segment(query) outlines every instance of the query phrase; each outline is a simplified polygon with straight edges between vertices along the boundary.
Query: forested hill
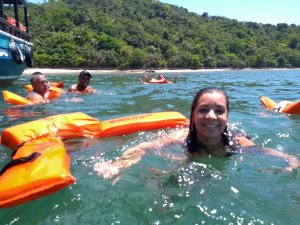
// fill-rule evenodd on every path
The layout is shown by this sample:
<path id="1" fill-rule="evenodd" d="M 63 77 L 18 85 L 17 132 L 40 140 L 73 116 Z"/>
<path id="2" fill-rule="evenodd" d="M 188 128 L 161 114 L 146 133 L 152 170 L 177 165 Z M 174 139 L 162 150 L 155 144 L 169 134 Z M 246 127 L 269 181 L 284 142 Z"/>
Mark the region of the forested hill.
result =
<path id="1" fill-rule="evenodd" d="M 34 56 L 36 66 L 65 67 L 85 67 L 131 69 L 182 68 L 237 68 L 300 67 L 300 26 L 283 24 L 274 25 L 268 24 L 260 24 L 253 22 L 241 22 L 223 17 L 211 16 L 207 13 L 200 15 L 189 12 L 184 8 L 162 3 L 156 0 L 49 0 L 49 3 L 37 4 L 30 4 L 29 8 L 30 20 L 30 28 L 34 45 Z"/>

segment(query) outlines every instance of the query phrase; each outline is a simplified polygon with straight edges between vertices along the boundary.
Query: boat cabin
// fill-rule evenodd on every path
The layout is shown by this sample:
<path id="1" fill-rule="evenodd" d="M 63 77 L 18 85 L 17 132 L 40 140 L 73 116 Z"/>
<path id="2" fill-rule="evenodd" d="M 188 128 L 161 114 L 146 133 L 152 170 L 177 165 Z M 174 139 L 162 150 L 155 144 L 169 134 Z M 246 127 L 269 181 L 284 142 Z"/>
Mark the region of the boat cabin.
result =
<path id="1" fill-rule="evenodd" d="M 28 13 L 27 9 L 28 5 L 27 0 L 0 0 L 0 30 L 27 41 L 30 41 L 30 38 L 28 24 Z"/>

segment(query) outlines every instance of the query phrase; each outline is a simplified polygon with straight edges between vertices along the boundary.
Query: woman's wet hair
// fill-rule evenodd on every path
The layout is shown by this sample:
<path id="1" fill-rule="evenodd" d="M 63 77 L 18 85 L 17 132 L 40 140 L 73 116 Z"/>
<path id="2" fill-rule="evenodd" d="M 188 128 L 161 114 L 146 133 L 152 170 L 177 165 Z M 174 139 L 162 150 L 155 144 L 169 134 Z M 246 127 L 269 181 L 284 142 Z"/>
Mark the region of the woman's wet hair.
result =
<path id="1" fill-rule="evenodd" d="M 194 98 L 191 109 L 190 118 L 189 132 L 187 138 L 187 148 L 190 153 L 197 153 L 199 148 L 200 143 L 199 142 L 197 138 L 197 131 L 195 126 L 194 123 L 193 115 L 198 102 L 198 101 L 202 95 L 209 93 L 219 93 L 225 96 L 226 102 L 227 112 L 229 112 L 229 99 L 227 93 L 223 89 L 216 87 L 208 87 L 202 89 L 198 91 Z M 228 131 L 227 130 L 227 126 L 226 126 L 223 132 L 223 139 L 225 146 L 228 145 L 228 140 L 227 135 Z"/>

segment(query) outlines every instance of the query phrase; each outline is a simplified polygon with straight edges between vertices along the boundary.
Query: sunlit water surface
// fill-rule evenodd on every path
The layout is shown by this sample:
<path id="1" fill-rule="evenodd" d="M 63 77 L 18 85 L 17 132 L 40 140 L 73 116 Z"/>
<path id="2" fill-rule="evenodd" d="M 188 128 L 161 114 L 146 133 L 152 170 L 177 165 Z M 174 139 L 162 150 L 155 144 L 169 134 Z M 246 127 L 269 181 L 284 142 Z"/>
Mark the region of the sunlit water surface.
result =
<path id="1" fill-rule="evenodd" d="M 93 170 L 94 163 L 116 158 L 129 147 L 157 136 L 157 131 L 133 134 L 129 136 L 98 139 L 80 139 L 65 143 L 72 160 L 71 169 L 72 175 L 77 178 L 77 183 L 56 193 L 13 208 L 0 209 L 0 223 L 19 225 L 50 224 L 78 225 L 119 224 L 287 224 L 300 224 L 300 183 L 299 172 L 295 171 L 289 173 L 281 171 L 287 164 L 276 158 L 259 154 L 237 154 L 231 157 L 196 159 L 184 163 L 166 158 L 157 151 L 150 151 L 145 155 L 140 163 L 122 172 L 120 180 L 115 183 L 111 180 L 105 180 Z M 297 156 L 300 160 L 300 116 L 290 116 L 266 111 L 259 101 L 259 95 L 266 95 L 277 101 L 287 99 L 297 101 L 300 97 L 300 70 L 255 70 L 251 71 L 237 71 L 181 73 L 176 84 L 162 85 L 140 85 L 139 79 L 143 74 L 96 75 L 92 77 L 91 84 L 98 92 L 93 95 L 66 94 L 60 99 L 47 104 L 28 107 L 16 107 L 6 104 L 1 97 L 0 104 L 0 131 L 8 127 L 52 115 L 80 111 L 101 120 L 148 112 L 177 111 L 189 117 L 191 103 L 195 93 L 201 88 L 209 86 L 217 86 L 226 89 L 230 98 L 230 125 L 247 133 L 257 145 L 270 147 Z M 30 76 L 22 76 L 16 83 L 0 88 L 25 96 L 27 93 L 23 86 L 29 83 Z M 49 81 L 64 81 L 66 87 L 77 82 L 77 75 L 54 75 L 48 75 Z M 1 169 L 10 159 L 11 151 L 0 145 L 0 163 Z M 163 152 L 182 156 L 184 150 L 179 145 L 160 150 Z M 174 77 L 171 73 L 165 75 L 169 78 Z"/>

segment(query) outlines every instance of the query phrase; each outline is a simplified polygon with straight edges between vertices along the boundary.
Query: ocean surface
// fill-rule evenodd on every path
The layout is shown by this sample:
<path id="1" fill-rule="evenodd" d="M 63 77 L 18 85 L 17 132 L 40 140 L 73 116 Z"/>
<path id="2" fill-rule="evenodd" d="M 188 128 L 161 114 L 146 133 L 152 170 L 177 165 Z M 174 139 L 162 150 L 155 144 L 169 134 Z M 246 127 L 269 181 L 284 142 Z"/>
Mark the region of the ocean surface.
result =
<path id="1" fill-rule="evenodd" d="M 185 151 L 179 146 L 173 146 L 157 151 L 149 151 L 139 163 L 122 172 L 119 180 L 105 180 L 94 171 L 93 167 L 95 163 L 114 159 L 121 155 L 127 148 L 141 142 L 151 139 L 157 135 L 158 131 L 136 133 L 128 136 L 105 138 L 84 138 L 64 142 L 71 158 L 71 171 L 77 182 L 61 191 L 12 208 L 0 209 L 0 225 L 46 225 L 54 224 L 73 225 L 126 224 L 130 225 L 153 224 L 281 224 L 298 225 L 300 220 L 300 171 L 284 172 L 283 170 L 287 164 L 283 160 L 259 153 L 247 154 L 243 153 L 224 158 L 217 157 L 198 159 L 183 162 L 164 157 L 164 153 L 181 156 Z M 201 88 L 209 86 L 222 87 L 227 91 L 230 99 L 230 126 L 245 131 L 257 145 L 268 147 L 293 155 L 300 159 L 300 115 L 280 114 L 265 110 L 259 100 L 259 96 L 264 95 L 278 101 L 287 99 L 294 101 L 300 99 L 300 70 L 257 70 L 243 71 L 234 71 L 180 73 L 176 84 L 154 85 L 141 85 L 138 80 L 145 74 L 121 74 L 93 75 L 91 85 L 98 91 L 93 95 L 66 94 L 51 103 L 26 107 L 18 107 L 9 105 L 0 97 L 0 131 L 8 127 L 48 116 L 72 112 L 83 112 L 101 121 L 131 115 L 152 112 L 177 111 L 188 117 L 194 95 Z M 28 94 L 23 86 L 29 83 L 30 76 L 21 76 L 17 82 L 0 88 L 24 96 Z M 49 81 L 64 81 L 66 88 L 77 81 L 78 75 L 70 74 L 51 74 L 47 76 Z M 11 150 L 0 145 L 0 168 L 10 161 Z M 166 77 L 172 80 L 175 73 L 165 73 Z"/>

